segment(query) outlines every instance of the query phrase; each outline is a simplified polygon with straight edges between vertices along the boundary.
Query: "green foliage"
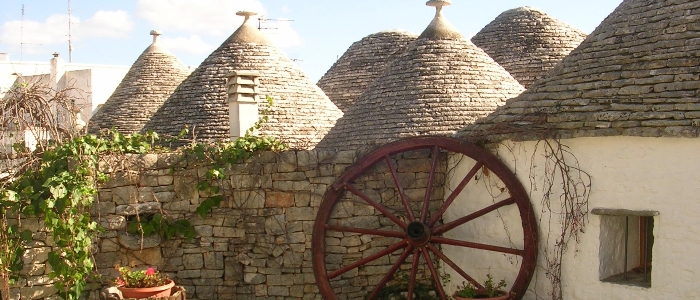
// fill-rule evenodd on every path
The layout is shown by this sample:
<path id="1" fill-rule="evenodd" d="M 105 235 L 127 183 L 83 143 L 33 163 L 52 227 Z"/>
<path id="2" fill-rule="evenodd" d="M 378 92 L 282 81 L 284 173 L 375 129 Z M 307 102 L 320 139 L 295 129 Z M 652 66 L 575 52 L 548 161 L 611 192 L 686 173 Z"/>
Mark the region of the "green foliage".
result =
<path id="1" fill-rule="evenodd" d="M 113 130 L 101 137 L 89 134 L 58 143 L 54 140 L 52 146 L 35 155 L 40 158 L 34 166 L 7 184 L 0 187 L 0 265 L 0 274 L 9 274 L 14 279 L 22 267 L 22 255 L 27 242 L 32 239 L 32 232 L 19 230 L 18 226 L 7 222 L 15 217 L 37 216 L 44 220 L 44 225 L 58 248 L 48 254 L 48 262 L 51 267 L 50 278 L 54 280 L 60 296 L 65 299 L 79 299 L 94 268 L 91 246 L 100 229 L 97 223 L 91 219 L 90 213 L 97 190 L 97 184 L 110 178 L 98 169 L 100 156 L 120 154 L 142 154 L 163 150 L 157 146 L 161 141 L 156 133 L 125 135 Z M 260 120 L 236 141 L 211 144 L 192 143 L 184 152 L 212 165 L 204 180 L 197 185 L 198 189 L 210 195 L 195 211 L 203 218 L 224 200 L 216 182 L 224 179 L 224 168 L 252 157 L 256 151 L 278 151 L 286 147 L 274 137 L 253 136 L 253 132 L 261 127 L 266 120 L 273 101 L 268 97 L 268 106 Z M 146 235 L 159 234 L 167 239 L 181 237 L 191 240 L 196 234 L 194 228 L 187 219 L 176 220 L 159 214 L 135 219 L 128 223 L 128 231 Z"/>
<path id="2" fill-rule="evenodd" d="M 117 269 L 119 276 L 115 281 L 115 285 L 130 288 L 145 288 L 162 286 L 168 283 L 169 279 L 163 276 L 157 271 L 151 267 L 145 270 L 135 270 L 125 267 L 117 267 Z"/>
<path id="3" fill-rule="evenodd" d="M 188 240 L 192 240 L 196 234 L 194 228 L 189 221 L 185 219 L 181 220 L 175 220 L 170 217 L 165 217 L 161 214 L 155 214 L 150 216 L 143 215 L 138 218 L 134 218 L 127 223 L 127 232 L 134 234 L 141 234 L 145 237 L 157 234 L 167 239 L 171 239 L 177 237 L 182 237 Z"/>
<path id="4" fill-rule="evenodd" d="M 503 279 L 497 284 L 494 283 L 493 278 L 491 274 L 487 274 L 487 279 L 484 283 L 484 289 L 478 289 L 471 283 L 463 282 L 454 295 L 461 297 L 468 298 L 482 298 L 486 297 L 491 298 L 503 295 L 501 289 L 506 287 L 506 283 L 504 279 Z"/>
<path id="5" fill-rule="evenodd" d="M 195 211 L 200 217 L 204 218 L 211 212 L 213 208 L 218 207 L 224 199 L 220 192 L 220 187 L 214 183 L 224 179 L 224 171 L 226 168 L 250 158 L 257 152 L 264 151 L 279 151 L 283 150 L 287 147 L 275 137 L 267 136 L 256 136 L 252 134 L 261 128 L 263 124 L 269 120 L 268 115 L 274 102 L 268 95 L 267 100 L 268 106 L 263 111 L 260 118 L 251 128 L 247 129 L 245 135 L 236 139 L 235 141 L 225 141 L 209 144 L 194 144 L 185 149 L 185 153 L 201 161 L 205 161 L 211 164 L 210 168 L 207 172 L 204 180 L 198 182 L 197 187 L 198 190 L 206 193 L 209 197 L 201 202 L 199 207 Z"/>
<path id="6" fill-rule="evenodd" d="M 375 299 L 384 300 L 400 300 L 407 299 L 406 295 L 408 291 L 410 276 L 405 272 L 399 271 L 394 274 L 394 284 L 388 285 L 381 289 Z M 413 299 L 420 300 L 437 300 L 439 297 L 432 281 L 428 283 L 417 281 L 414 288 L 414 295 Z"/>
<path id="7" fill-rule="evenodd" d="M 467 298 L 475 298 L 477 294 L 477 290 L 475 286 L 470 283 L 464 282 L 463 282 L 461 286 L 459 286 L 457 291 L 455 292 L 455 296 L 457 296 Z"/>

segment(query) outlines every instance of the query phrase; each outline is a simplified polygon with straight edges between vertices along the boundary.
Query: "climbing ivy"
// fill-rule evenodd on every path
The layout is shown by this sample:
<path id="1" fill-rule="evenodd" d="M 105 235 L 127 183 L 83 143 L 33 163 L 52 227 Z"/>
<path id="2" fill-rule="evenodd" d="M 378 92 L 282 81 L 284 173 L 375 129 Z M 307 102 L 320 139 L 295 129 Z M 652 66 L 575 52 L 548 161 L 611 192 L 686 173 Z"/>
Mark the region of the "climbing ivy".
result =
<path id="1" fill-rule="evenodd" d="M 100 137 L 88 134 L 59 142 L 55 141 L 49 147 L 41 149 L 40 159 L 20 175 L 0 187 L 0 209 L 3 231 L 0 235 L 0 271 L 15 277 L 22 268 L 22 257 L 26 244 L 32 237 L 32 231 L 19 231 L 20 226 L 7 221 L 15 217 L 38 216 L 44 220 L 44 225 L 56 246 L 47 256 L 52 271 L 48 274 L 63 299 L 78 299 L 86 287 L 89 277 L 94 274 L 95 267 L 92 254 L 92 242 L 101 229 L 96 221 L 91 218 L 90 211 L 96 197 L 98 184 L 107 181 L 110 177 L 100 169 L 101 157 L 126 154 L 142 154 L 166 150 L 157 145 L 167 144 L 155 133 L 125 135 L 113 130 Z M 184 156 L 193 156 L 201 160 L 210 161 L 211 168 L 207 173 L 205 180 L 198 183 L 197 188 L 212 195 L 202 202 L 195 212 L 203 218 L 223 200 L 216 185 L 210 183 L 223 178 L 224 168 L 250 157 L 257 151 L 281 150 L 286 147 L 278 140 L 272 137 L 252 135 L 268 119 L 267 115 L 272 105 L 272 99 L 267 97 L 268 107 L 264 110 L 261 118 L 241 137 L 234 141 L 205 144 L 193 142 L 183 149 Z M 166 238 L 182 237 L 191 240 L 195 235 L 194 228 L 187 219 L 176 220 L 158 213 L 129 223 L 126 230 L 146 235 L 157 233 Z"/>

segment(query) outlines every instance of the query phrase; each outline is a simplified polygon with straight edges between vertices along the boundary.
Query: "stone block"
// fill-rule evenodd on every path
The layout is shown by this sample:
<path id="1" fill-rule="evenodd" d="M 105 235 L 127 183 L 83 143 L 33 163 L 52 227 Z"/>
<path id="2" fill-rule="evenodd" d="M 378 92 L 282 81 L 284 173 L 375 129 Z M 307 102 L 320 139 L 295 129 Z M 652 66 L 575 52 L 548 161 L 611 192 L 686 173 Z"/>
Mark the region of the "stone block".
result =
<path id="1" fill-rule="evenodd" d="M 40 286 L 25 287 L 20 289 L 21 299 L 40 299 L 49 297 L 58 293 L 58 290 L 52 285 L 38 285 Z"/>
<path id="2" fill-rule="evenodd" d="M 152 175 L 145 175 L 140 177 L 139 182 L 140 186 L 143 186 L 154 187 L 159 185 L 158 180 L 158 176 Z"/>
<path id="3" fill-rule="evenodd" d="M 158 192 L 154 193 L 153 197 L 154 197 L 156 201 L 163 203 L 169 203 L 177 199 L 177 194 L 174 192 L 166 191 L 164 192 Z"/>
<path id="4" fill-rule="evenodd" d="M 198 270 L 181 270 L 177 272 L 177 277 L 180 278 L 186 279 L 189 278 L 200 278 L 201 276 L 201 270 L 197 269 Z"/>
<path id="5" fill-rule="evenodd" d="M 147 265 L 154 266 L 158 266 L 163 265 L 163 259 L 162 254 L 159 247 L 151 248 L 134 251 L 128 252 L 127 256 L 129 262 L 136 261 L 140 262 Z"/>
<path id="6" fill-rule="evenodd" d="M 38 248 L 34 248 L 26 249 L 22 257 L 24 264 L 38 264 L 46 262 L 48 259 L 48 254 L 52 249 L 49 247 L 40 247 Z"/>
<path id="7" fill-rule="evenodd" d="M 205 268 L 212 270 L 223 270 L 224 268 L 224 256 L 222 252 L 205 252 L 204 254 L 203 252 L 204 264 Z"/>
<path id="8" fill-rule="evenodd" d="M 283 234 L 285 233 L 286 215 L 274 215 L 276 216 L 267 217 L 265 220 L 265 233 L 272 235 L 276 235 Z"/>
<path id="9" fill-rule="evenodd" d="M 116 207 L 116 214 L 119 215 L 128 216 L 140 214 L 151 214 L 160 212 L 161 208 L 161 204 L 157 202 L 151 202 L 147 203 L 134 203 L 126 205 L 120 205 Z"/>
<path id="10" fill-rule="evenodd" d="M 159 176 L 158 177 L 158 184 L 159 186 L 163 186 L 172 185 L 173 183 L 173 176 L 169 175 L 161 175 Z"/>
<path id="11" fill-rule="evenodd" d="M 315 220 L 316 214 L 316 209 L 311 207 L 292 207 L 288 208 L 286 212 L 288 221 L 306 221 Z"/>
<path id="12" fill-rule="evenodd" d="M 294 204 L 294 193 L 274 192 L 267 192 L 265 199 L 265 208 L 283 208 L 292 207 Z"/>
<path id="13" fill-rule="evenodd" d="M 110 230 L 122 230 L 126 228 L 126 218 L 123 216 L 107 215 L 109 216 L 103 216 L 101 221 L 100 223 L 103 228 Z"/>
<path id="14" fill-rule="evenodd" d="M 103 239 L 101 244 L 100 251 L 103 252 L 114 252 L 119 250 L 120 248 L 119 244 L 117 243 L 116 239 L 110 238 L 108 239 Z"/>
<path id="15" fill-rule="evenodd" d="M 120 232 L 118 235 L 118 240 L 119 244 L 128 249 L 133 250 L 138 250 L 151 248 L 159 246 L 161 242 L 161 239 L 160 235 L 156 234 L 142 238 L 141 235 L 134 234 L 130 234 L 126 232 Z"/>
<path id="16" fill-rule="evenodd" d="M 268 289 L 268 295 L 271 296 L 289 296 L 289 289 L 288 287 L 276 286 L 269 286 Z"/>
<path id="17" fill-rule="evenodd" d="M 204 279 L 208 279 L 208 281 L 214 278 L 222 278 L 224 275 L 224 270 L 202 270 L 201 273 L 201 278 Z"/>
<path id="18" fill-rule="evenodd" d="M 19 273 L 24 276 L 22 277 L 29 276 L 35 276 L 45 274 L 46 268 L 46 264 L 42 263 L 31 263 L 29 264 L 24 264 L 22 269 Z"/>
<path id="19" fill-rule="evenodd" d="M 244 282 L 248 284 L 260 284 L 265 283 L 266 277 L 265 275 L 256 273 L 247 273 L 245 274 L 244 275 Z"/>
<path id="20" fill-rule="evenodd" d="M 240 238 L 245 237 L 245 230 L 243 229 L 238 228 L 220 227 L 214 227 L 213 230 L 213 236 L 217 237 L 236 238 Z"/>
<path id="21" fill-rule="evenodd" d="M 185 269 L 192 270 L 200 269 L 204 267 L 204 261 L 203 256 L 200 252 L 195 254 L 187 254 L 183 255 L 183 264 L 185 268 Z"/>
<path id="22" fill-rule="evenodd" d="M 198 236 L 203 237 L 209 237 L 213 236 L 213 226 L 207 225 L 200 225 L 198 226 L 194 226 L 194 228 Z"/>

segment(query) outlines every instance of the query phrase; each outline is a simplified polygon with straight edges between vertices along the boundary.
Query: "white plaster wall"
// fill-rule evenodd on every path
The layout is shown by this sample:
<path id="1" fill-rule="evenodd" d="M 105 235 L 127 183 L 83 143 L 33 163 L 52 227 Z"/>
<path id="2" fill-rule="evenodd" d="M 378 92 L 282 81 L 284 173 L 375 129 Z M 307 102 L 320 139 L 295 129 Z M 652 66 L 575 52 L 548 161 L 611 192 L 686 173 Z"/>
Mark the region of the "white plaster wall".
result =
<path id="1" fill-rule="evenodd" d="M 590 174 L 593 183 L 588 207 L 617 208 L 636 210 L 657 210 L 660 214 L 654 220 L 654 236 L 652 280 L 651 289 L 600 282 L 600 216 L 589 215 L 588 223 L 577 244 L 572 242 L 564 258 L 562 275 L 564 299 L 700 299 L 700 249 L 700 171 L 700 139 L 620 137 L 599 137 L 562 140 L 578 160 L 582 169 Z M 539 219 L 540 247 L 544 247 L 548 233 L 554 239 L 560 230 L 556 214 L 552 215 L 542 205 L 542 176 L 545 163 L 541 155 L 542 147 L 533 158 L 536 142 L 515 143 L 506 142 L 494 147 L 500 157 L 517 176 L 530 195 L 534 210 Z M 508 227 L 512 240 L 521 239 L 510 224 L 519 222 L 519 217 L 513 216 L 512 207 L 499 210 L 501 214 L 518 220 L 506 219 L 506 227 L 493 212 L 477 223 L 464 225 L 453 235 L 467 240 L 487 241 L 491 244 L 501 245 L 509 244 L 503 229 Z M 512 283 L 508 273 L 520 266 L 511 266 L 508 258 L 502 254 L 472 253 L 445 246 L 444 252 L 481 281 L 487 271 Z M 484 185 L 477 187 L 478 183 L 473 183 L 470 192 L 463 194 L 445 216 L 447 221 L 484 207 L 493 202 Z M 541 249 L 538 266 L 525 299 L 549 298 L 550 285 L 545 273 Z M 468 172 L 471 162 L 462 161 L 455 172 Z M 463 176 L 456 175 L 449 184 L 453 188 Z M 460 282 L 458 275 L 452 274 L 452 286 Z M 554 189 L 553 201 L 557 200 L 561 189 Z"/>
<path id="2" fill-rule="evenodd" d="M 84 115 L 89 118 L 98 106 L 105 103 L 107 99 L 111 96 L 130 68 L 129 66 L 93 66 L 89 68 L 91 72 L 91 110 Z"/>
<path id="3" fill-rule="evenodd" d="M 17 77 L 14 73 L 23 74 L 21 75 L 27 76 L 39 74 L 46 74 L 50 73 L 50 66 L 48 62 L 25 62 L 21 63 L 15 62 L 0 62 L 0 98 L 2 98 L 7 90 L 14 84 Z"/>
<path id="4" fill-rule="evenodd" d="M 83 76 L 90 76 L 89 81 L 89 88 L 90 102 L 91 109 L 85 114 L 86 118 L 90 117 L 92 112 L 98 105 L 102 104 L 109 98 L 128 71 L 131 66 L 118 66 L 87 64 L 65 63 L 64 69 L 66 74 L 73 73 L 72 77 L 76 80 L 87 79 Z M 28 76 L 40 74 L 49 74 L 51 70 L 49 59 L 45 62 L 19 62 L 15 61 L 5 62 L 0 62 L 0 98 L 4 95 L 5 91 L 10 88 L 17 78 L 13 73 L 19 73 L 24 76 Z M 74 74 L 72 71 L 88 70 L 89 74 L 79 72 Z M 87 84 L 87 80 L 82 80 L 81 86 Z"/>

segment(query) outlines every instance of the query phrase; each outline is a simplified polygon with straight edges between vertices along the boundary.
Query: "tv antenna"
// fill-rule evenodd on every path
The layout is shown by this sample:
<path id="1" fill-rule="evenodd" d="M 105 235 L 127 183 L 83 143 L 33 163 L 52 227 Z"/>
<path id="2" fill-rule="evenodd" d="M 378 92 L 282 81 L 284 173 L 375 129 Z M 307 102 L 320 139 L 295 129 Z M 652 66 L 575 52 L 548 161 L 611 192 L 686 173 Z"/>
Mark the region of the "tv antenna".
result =
<path id="1" fill-rule="evenodd" d="M 72 53 L 73 49 L 72 45 L 72 41 L 71 26 L 72 22 L 71 18 L 72 14 L 71 5 L 71 0 L 68 0 L 68 41 L 69 63 L 72 63 Z"/>
<path id="2" fill-rule="evenodd" d="M 21 15 L 21 24 L 20 43 L 20 61 L 23 61 L 23 44 L 24 46 L 23 37 L 23 30 L 24 20 L 25 10 L 25 6 L 26 5 L 22 4 Z"/>
<path id="3" fill-rule="evenodd" d="M 280 29 L 277 27 L 263 27 L 265 23 L 270 22 L 268 21 L 281 22 L 290 22 L 295 20 L 287 19 L 275 19 L 265 18 L 265 16 L 260 16 L 258 19 L 258 29 L 261 30 L 273 30 Z"/>
<path id="4" fill-rule="evenodd" d="M 41 45 L 43 44 L 24 43 L 23 34 L 24 22 L 25 10 L 25 6 L 26 5 L 22 4 L 21 14 L 20 37 L 20 61 L 23 61 L 23 51 L 24 45 Z"/>

